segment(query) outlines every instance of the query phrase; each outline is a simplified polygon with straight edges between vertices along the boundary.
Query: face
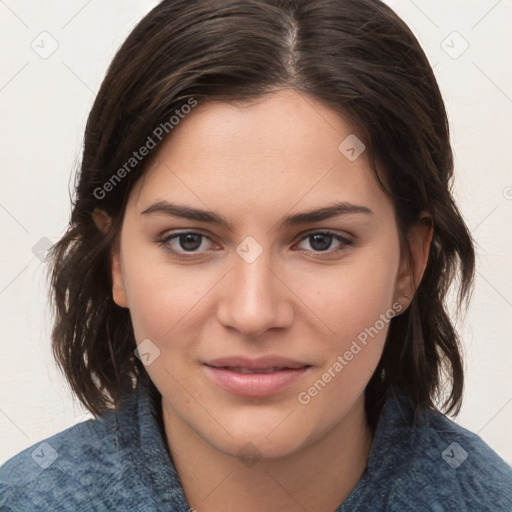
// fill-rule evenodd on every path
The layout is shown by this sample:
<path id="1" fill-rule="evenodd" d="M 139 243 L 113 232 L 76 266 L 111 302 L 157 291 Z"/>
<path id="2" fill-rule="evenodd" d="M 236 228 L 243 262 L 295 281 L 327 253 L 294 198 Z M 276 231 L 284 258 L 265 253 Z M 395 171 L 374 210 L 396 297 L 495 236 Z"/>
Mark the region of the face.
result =
<path id="1" fill-rule="evenodd" d="M 354 132 L 346 120 L 310 97 L 284 89 L 243 107 L 217 102 L 201 104 L 183 119 L 160 149 L 158 157 L 131 192 L 122 227 L 119 252 L 114 253 L 112 263 L 114 301 L 129 309 L 137 343 L 143 343 L 149 376 L 162 394 L 164 412 L 222 453 L 235 454 L 250 441 L 263 457 L 279 457 L 299 451 L 345 423 L 355 409 L 361 412 L 365 388 L 381 356 L 391 317 L 407 307 L 404 291 L 411 297 L 410 278 L 401 255 L 396 221 L 392 201 L 380 189 L 363 152 L 358 158 L 341 143 Z M 421 274 L 428 250 L 429 236 L 420 232 L 416 259 Z"/>

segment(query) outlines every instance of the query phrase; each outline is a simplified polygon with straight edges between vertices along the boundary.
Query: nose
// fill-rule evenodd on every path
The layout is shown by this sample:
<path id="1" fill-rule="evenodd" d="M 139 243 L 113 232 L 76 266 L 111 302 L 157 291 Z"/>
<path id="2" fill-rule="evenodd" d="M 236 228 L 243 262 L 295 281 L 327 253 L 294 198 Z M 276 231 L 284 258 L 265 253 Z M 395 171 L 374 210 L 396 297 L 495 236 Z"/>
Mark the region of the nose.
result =
<path id="1" fill-rule="evenodd" d="M 267 257 L 265 251 L 254 261 L 249 263 L 236 255 L 233 267 L 224 280 L 222 285 L 221 298 L 217 311 L 218 321 L 225 327 L 235 329 L 247 337 L 256 338 L 270 329 L 279 327 L 281 328 L 289 326 L 293 320 L 293 309 L 291 301 L 293 294 L 279 274 L 279 269 L 272 264 L 271 257 Z"/>

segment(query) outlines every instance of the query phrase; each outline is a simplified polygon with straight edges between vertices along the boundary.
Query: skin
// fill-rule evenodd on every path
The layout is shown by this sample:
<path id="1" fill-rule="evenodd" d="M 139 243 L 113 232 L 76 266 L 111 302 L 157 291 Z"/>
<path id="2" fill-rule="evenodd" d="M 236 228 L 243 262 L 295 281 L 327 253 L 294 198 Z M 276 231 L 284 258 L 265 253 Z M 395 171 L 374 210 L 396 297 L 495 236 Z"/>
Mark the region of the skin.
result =
<path id="1" fill-rule="evenodd" d="M 119 306 L 129 308 L 137 343 L 149 338 L 161 353 L 146 369 L 161 393 L 167 444 L 179 474 L 188 503 L 200 512 L 335 510 L 356 485 L 364 470 L 373 439 L 364 414 L 364 390 L 379 362 L 389 323 L 307 404 L 299 403 L 298 394 L 308 390 L 350 347 L 354 339 L 394 305 L 406 310 L 425 269 L 432 235 L 431 222 L 421 222 L 408 234 L 414 263 L 411 269 L 401 252 L 393 203 L 378 186 L 364 153 L 354 161 L 348 160 L 337 147 L 354 130 L 343 117 L 311 98 L 285 88 L 243 107 L 216 101 L 199 105 L 174 129 L 171 137 L 162 144 L 157 157 L 131 192 L 121 230 L 119 247 L 112 252 L 113 298 Z M 312 366 L 295 384 L 272 396 L 261 398 L 240 397 L 221 388 L 209 378 L 202 363 L 217 357 L 244 355 L 251 358 L 269 354 L 285 356 Z M 328 206 L 338 200 L 368 207 L 373 214 L 353 213 L 297 226 L 279 227 L 283 216 Z M 219 213 L 232 224 L 232 230 L 216 224 L 170 216 L 162 213 L 141 214 L 153 204 L 163 200 Z M 158 240 L 184 229 L 209 236 L 188 253 L 182 239 L 167 240 L 166 245 L 185 255 L 181 258 L 166 251 Z M 235 251 L 248 235 L 257 241 L 263 252 L 250 264 Z M 321 239 L 325 247 L 304 235 L 328 229 L 354 242 L 347 246 L 333 238 Z"/>

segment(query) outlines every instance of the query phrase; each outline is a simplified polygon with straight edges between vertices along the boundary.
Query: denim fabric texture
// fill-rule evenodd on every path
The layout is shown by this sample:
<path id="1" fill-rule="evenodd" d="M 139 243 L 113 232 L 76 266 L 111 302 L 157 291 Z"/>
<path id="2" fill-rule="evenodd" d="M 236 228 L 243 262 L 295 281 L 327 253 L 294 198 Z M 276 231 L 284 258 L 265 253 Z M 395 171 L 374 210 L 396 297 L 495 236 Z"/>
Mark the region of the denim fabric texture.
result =
<path id="1" fill-rule="evenodd" d="M 75 511 L 80 512 L 187 512 L 191 511 L 185 497 L 147 393 L 141 386 L 136 386 L 119 404 L 116 410 L 73 426 L 26 449 L 8 460 L 0 469 L 0 511 L 5 512 Z M 439 414 L 425 411 L 415 417 L 407 399 L 401 394 L 388 398 L 381 411 L 366 469 L 357 485 L 335 512 L 394 511 L 437 512 L 472 511 L 512 512 L 512 469 L 479 437 Z"/>

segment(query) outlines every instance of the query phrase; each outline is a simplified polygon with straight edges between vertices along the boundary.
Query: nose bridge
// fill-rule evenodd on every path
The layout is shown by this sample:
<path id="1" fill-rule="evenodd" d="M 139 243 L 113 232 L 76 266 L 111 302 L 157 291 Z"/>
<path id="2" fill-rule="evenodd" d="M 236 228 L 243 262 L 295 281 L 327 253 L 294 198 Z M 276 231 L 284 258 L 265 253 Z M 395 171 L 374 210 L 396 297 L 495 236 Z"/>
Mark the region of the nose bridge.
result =
<path id="1" fill-rule="evenodd" d="M 270 250 L 261 250 L 259 255 L 254 258 L 254 246 L 245 246 L 250 250 L 244 253 L 244 243 L 239 245 L 230 276 L 224 291 L 222 303 L 219 308 L 219 320 L 223 325 L 232 327 L 248 336 L 256 336 L 273 327 L 284 327 L 290 320 L 290 306 L 286 304 L 286 289 L 273 273 L 273 259 Z M 246 256 L 252 252 L 251 257 Z"/>

